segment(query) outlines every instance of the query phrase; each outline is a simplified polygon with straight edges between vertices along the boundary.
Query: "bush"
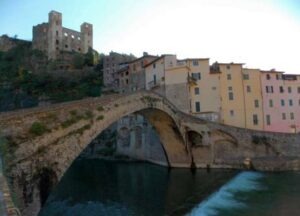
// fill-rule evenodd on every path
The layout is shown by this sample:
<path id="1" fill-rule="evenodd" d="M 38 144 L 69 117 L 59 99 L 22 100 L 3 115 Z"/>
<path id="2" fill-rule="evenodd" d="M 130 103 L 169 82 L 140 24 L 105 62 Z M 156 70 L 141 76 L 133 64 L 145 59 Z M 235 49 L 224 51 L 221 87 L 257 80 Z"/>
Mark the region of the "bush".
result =
<path id="1" fill-rule="evenodd" d="M 30 132 L 31 133 L 35 135 L 39 136 L 43 134 L 48 131 L 47 127 L 42 123 L 38 122 L 35 122 L 31 125 Z"/>
<path id="2" fill-rule="evenodd" d="M 97 109 L 99 112 L 104 111 L 104 108 L 102 106 L 98 106 L 100 107 L 97 107 Z"/>
<path id="3" fill-rule="evenodd" d="M 102 120 L 105 118 L 103 117 L 105 116 L 102 115 L 98 116 L 96 120 L 99 120 L 97 121 Z"/>

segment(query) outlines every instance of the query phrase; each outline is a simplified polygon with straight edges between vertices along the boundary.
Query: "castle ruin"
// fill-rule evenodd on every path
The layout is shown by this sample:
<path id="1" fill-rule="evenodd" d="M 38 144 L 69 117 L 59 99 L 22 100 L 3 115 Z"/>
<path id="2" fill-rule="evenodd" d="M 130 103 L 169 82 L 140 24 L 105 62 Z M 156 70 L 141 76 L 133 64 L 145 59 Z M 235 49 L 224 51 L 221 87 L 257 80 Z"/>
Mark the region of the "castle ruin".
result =
<path id="1" fill-rule="evenodd" d="M 62 14 L 53 10 L 49 14 L 49 18 L 48 23 L 44 23 L 33 26 L 33 38 L 32 43 L 33 49 L 37 49 L 43 51 L 48 55 L 48 59 L 57 59 L 62 52 L 78 52 L 83 54 L 88 52 L 89 48 L 93 48 L 93 25 L 85 22 L 81 26 L 81 32 L 66 28 L 62 26 Z"/>

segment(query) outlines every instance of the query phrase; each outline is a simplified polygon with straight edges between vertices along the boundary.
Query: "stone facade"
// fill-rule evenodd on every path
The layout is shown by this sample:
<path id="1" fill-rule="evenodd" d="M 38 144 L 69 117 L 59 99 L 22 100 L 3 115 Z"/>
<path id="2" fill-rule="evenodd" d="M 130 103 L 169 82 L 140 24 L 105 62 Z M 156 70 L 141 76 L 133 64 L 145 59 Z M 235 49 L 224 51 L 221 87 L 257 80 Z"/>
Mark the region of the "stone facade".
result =
<path id="1" fill-rule="evenodd" d="M 62 14 L 52 10 L 49 14 L 49 18 L 47 23 L 43 23 L 35 26 L 33 26 L 33 48 L 44 51 L 48 56 L 49 59 L 57 59 L 62 51 L 71 52 L 88 53 L 89 48 L 93 48 L 93 28 L 92 24 L 87 23 L 83 23 L 80 27 L 81 31 L 80 32 L 66 28 L 62 26 Z"/>
<path id="2" fill-rule="evenodd" d="M 120 93 L 129 93 L 142 90 L 145 90 L 145 65 L 154 60 L 158 58 L 156 56 L 148 55 L 147 53 L 143 53 L 145 54 L 141 57 L 132 61 L 127 63 L 126 67 L 125 67 L 121 69 L 117 72 L 118 76 L 119 90 Z"/>
<path id="3" fill-rule="evenodd" d="M 127 63 L 135 59 L 136 58 L 132 55 L 120 54 L 121 53 L 111 52 L 110 51 L 109 55 L 104 56 L 103 63 L 103 82 L 106 87 L 115 90 L 117 90 L 118 86 L 117 75 L 117 71 L 127 66 Z"/>

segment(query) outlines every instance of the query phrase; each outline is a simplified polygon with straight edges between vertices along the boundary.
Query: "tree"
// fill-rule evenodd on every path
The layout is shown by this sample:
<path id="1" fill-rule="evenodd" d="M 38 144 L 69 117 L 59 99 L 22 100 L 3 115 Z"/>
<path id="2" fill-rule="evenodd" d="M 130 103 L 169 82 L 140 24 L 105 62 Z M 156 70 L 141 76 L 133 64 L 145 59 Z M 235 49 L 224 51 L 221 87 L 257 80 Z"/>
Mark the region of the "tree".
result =
<path id="1" fill-rule="evenodd" d="M 85 61 L 85 59 L 81 54 L 77 53 L 75 54 L 74 55 L 74 56 L 72 60 L 72 64 L 75 69 L 82 69 L 84 65 Z"/>

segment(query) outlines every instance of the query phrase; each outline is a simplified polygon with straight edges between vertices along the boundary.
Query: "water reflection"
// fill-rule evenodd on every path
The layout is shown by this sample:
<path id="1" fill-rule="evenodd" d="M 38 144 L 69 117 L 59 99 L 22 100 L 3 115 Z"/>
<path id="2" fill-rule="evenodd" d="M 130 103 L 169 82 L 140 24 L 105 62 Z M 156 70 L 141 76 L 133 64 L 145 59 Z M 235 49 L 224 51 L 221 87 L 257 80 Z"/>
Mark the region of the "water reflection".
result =
<path id="1" fill-rule="evenodd" d="M 124 215 L 182 215 L 187 213 L 200 202 L 206 198 L 214 191 L 219 188 L 235 175 L 235 171 L 214 170 L 209 173 L 204 170 L 198 170 L 193 174 L 190 170 L 182 169 L 174 169 L 170 170 L 166 168 L 146 163 L 132 162 L 102 161 L 104 160 L 83 160 L 76 160 L 67 172 L 55 190 L 50 196 L 39 215 L 42 216 L 69 216 Z"/>

